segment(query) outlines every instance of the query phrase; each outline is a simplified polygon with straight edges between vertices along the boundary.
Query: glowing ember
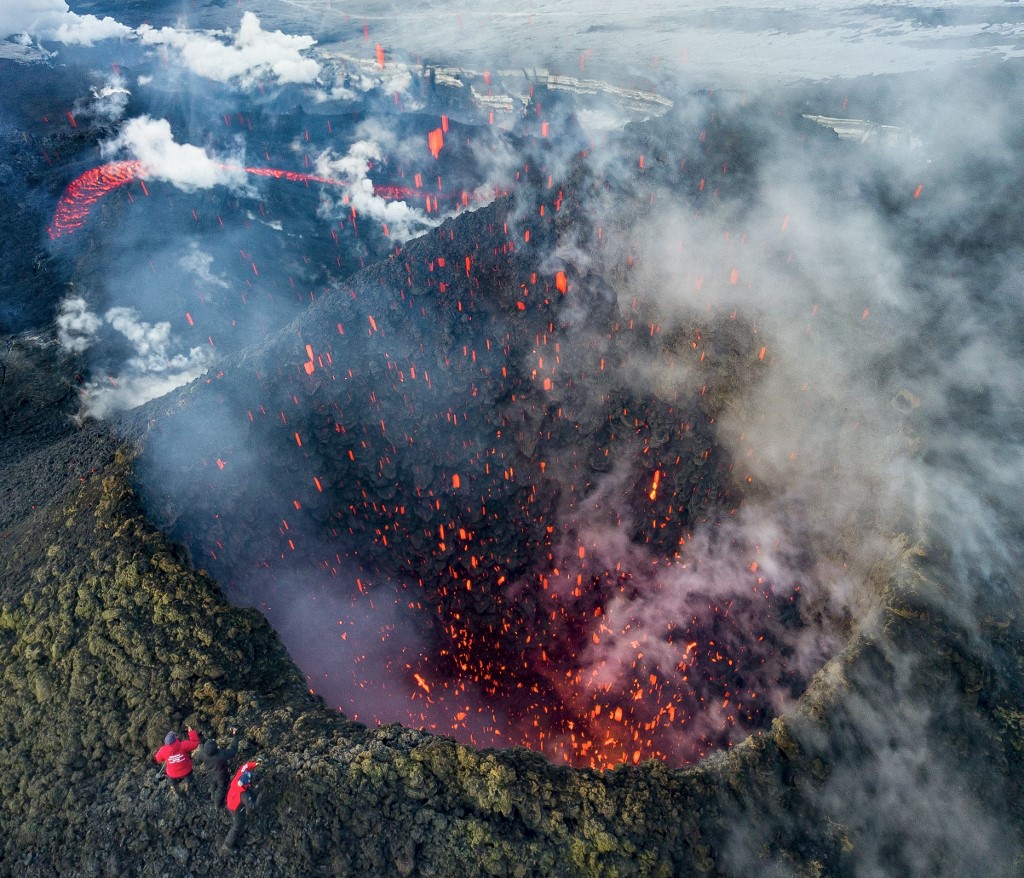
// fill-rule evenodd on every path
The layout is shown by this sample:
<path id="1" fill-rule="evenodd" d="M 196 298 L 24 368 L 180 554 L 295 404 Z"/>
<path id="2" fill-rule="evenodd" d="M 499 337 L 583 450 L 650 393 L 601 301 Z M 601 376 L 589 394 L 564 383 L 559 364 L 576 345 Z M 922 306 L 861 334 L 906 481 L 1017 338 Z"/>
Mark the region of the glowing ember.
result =
<path id="1" fill-rule="evenodd" d="M 444 145 L 443 131 L 440 127 L 429 132 L 428 137 L 428 145 L 431 153 L 435 159 L 439 158 L 440 152 Z"/>

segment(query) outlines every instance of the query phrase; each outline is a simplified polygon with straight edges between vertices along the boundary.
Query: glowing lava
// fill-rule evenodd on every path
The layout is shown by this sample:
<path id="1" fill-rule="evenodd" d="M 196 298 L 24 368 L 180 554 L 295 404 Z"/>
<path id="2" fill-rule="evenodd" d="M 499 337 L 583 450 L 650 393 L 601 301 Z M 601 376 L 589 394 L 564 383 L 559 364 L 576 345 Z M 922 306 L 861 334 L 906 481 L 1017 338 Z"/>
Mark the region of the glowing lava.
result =
<path id="1" fill-rule="evenodd" d="M 67 186 L 56 208 L 48 233 L 51 239 L 57 239 L 79 230 L 87 221 L 91 208 L 104 196 L 138 179 L 145 188 L 146 169 L 141 162 L 131 160 L 107 163 L 84 172 Z M 312 174 L 267 167 L 241 167 L 221 164 L 220 168 L 230 171 L 243 170 L 250 175 L 294 182 L 319 184 L 344 187 L 350 185 L 349 181 Z M 392 201 L 421 196 L 416 188 L 374 184 L 373 193 L 377 197 Z M 459 195 L 463 204 L 476 199 L 475 195 L 463 192 Z M 436 211 L 437 198 L 433 200 Z"/>
<path id="2" fill-rule="evenodd" d="M 85 172 L 69 184 L 61 198 L 48 231 L 52 240 L 78 230 L 83 226 L 93 205 L 110 192 L 132 182 L 143 169 L 138 161 L 120 161 L 103 165 Z"/>

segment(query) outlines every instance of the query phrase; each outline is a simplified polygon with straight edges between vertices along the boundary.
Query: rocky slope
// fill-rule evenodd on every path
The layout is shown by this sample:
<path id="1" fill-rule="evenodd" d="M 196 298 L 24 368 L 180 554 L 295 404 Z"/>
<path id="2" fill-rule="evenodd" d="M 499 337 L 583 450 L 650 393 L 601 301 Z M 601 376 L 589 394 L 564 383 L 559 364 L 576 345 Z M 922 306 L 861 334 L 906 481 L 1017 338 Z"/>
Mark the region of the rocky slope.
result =
<path id="1" fill-rule="evenodd" d="M 6 533 L 0 623 L 0 809 L 3 874 L 48 875 L 647 875 L 734 874 L 741 868 L 809 875 L 857 874 L 863 853 L 878 844 L 878 833 L 892 832 L 888 865 L 897 870 L 903 856 L 898 826 L 879 827 L 866 815 L 851 823 L 847 804 L 828 795 L 831 785 L 851 772 L 874 770 L 872 749 L 849 740 L 867 706 L 858 681 L 909 672 L 915 692 L 947 691 L 949 698 L 921 725 L 922 747 L 948 749 L 970 763 L 969 776 L 987 789 L 986 808 L 1005 818 L 1005 852 L 1014 852 L 1022 816 L 1024 713 L 1020 690 L 999 668 L 1023 669 L 1020 625 L 1012 616 L 992 617 L 985 656 L 952 633 L 948 623 L 913 604 L 913 575 L 905 557 L 888 559 L 906 581 L 883 583 L 888 602 L 874 638 L 860 639 L 820 674 L 798 710 L 765 733 L 686 771 L 671 771 L 656 761 L 603 773 L 562 769 L 523 749 L 479 752 L 399 725 L 368 729 L 327 709 L 312 696 L 262 616 L 227 605 L 215 583 L 183 562 L 182 554 L 145 523 L 130 485 L 130 456 L 124 451 L 71 495 L 38 508 Z M 244 729 L 243 756 L 259 758 L 266 805 L 250 824 L 240 850 L 227 858 L 217 850 L 229 824 L 226 813 L 210 804 L 201 768 L 188 796 L 178 800 L 164 784 L 151 758 L 166 731 L 188 723 L 223 740 L 232 724 Z M 966 854 L 938 841 L 933 850 L 914 853 L 931 859 L 936 874 L 967 874 L 948 865 Z M 892 664 L 886 643 L 929 645 L 911 670 Z M 982 862 L 971 874 L 998 874 Z M 987 865 L 1021 867 L 1004 858 Z"/>

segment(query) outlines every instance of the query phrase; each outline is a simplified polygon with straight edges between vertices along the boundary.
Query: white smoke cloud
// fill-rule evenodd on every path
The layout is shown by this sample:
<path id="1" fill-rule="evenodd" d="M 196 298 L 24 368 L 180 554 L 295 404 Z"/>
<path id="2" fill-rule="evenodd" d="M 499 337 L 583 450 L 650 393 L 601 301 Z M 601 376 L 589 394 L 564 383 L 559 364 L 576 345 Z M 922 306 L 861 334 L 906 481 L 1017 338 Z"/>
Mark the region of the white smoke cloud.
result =
<path id="1" fill-rule="evenodd" d="M 194 379 L 206 371 L 206 365 L 197 361 L 188 368 L 173 373 L 140 375 L 126 375 L 115 378 L 108 377 L 90 382 L 83 393 L 82 415 L 98 419 L 104 419 L 120 411 L 129 410 L 166 394 Z"/>
<path id="2" fill-rule="evenodd" d="M 67 350 L 74 353 L 82 353 L 92 345 L 96 333 L 103 323 L 98 315 L 88 309 L 86 301 L 81 297 L 65 298 L 60 304 L 56 318 L 59 343 Z"/>
<path id="3" fill-rule="evenodd" d="M 334 73 L 333 84 L 329 91 L 318 92 L 316 98 L 320 101 L 331 99 L 348 101 L 357 99 L 362 94 L 378 89 L 387 94 L 405 94 L 404 103 L 405 109 L 417 109 L 422 105 L 408 94 L 413 81 L 411 68 L 406 63 L 387 61 L 382 69 L 375 61 L 366 61 L 354 58 L 345 58 L 345 65 Z"/>
<path id="4" fill-rule="evenodd" d="M 121 373 L 116 376 L 103 376 L 90 382 L 84 395 L 83 406 L 85 414 L 97 418 L 107 417 L 117 411 L 133 408 L 187 383 L 202 374 L 209 367 L 210 357 L 204 348 L 197 346 L 187 350 L 181 350 L 168 321 L 152 323 L 141 319 L 135 309 L 127 307 L 114 307 L 104 313 L 104 321 L 131 343 L 136 355 L 122 364 Z"/>
<path id="5" fill-rule="evenodd" d="M 263 77 L 271 77 L 279 84 L 315 82 L 320 72 L 320 66 L 317 61 L 302 54 L 317 42 L 310 36 L 285 34 L 280 31 L 264 31 L 257 16 L 251 12 L 244 12 L 238 32 L 232 37 L 228 33 L 214 31 L 194 32 L 165 27 L 158 30 L 144 24 L 137 30 L 144 44 L 170 46 L 178 51 L 185 66 L 195 73 L 220 82 L 235 82 L 249 87 Z"/>
<path id="6" fill-rule="evenodd" d="M 200 249 L 198 244 L 191 242 L 189 252 L 179 259 L 179 265 L 186 270 L 194 274 L 200 281 L 208 286 L 225 289 L 229 288 L 229 284 L 222 276 L 214 274 L 211 269 L 214 259 L 213 255 Z"/>
<path id="7" fill-rule="evenodd" d="M 65 0 L 20 0 L 16 2 L 0 3 L 0 37 L 25 34 L 37 39 L 58 41 L 67 44 L 91 46 L 97 41 L 113 38 L 122 38 L 130 35 L 133 30 L 108 16 L 100 18 L 91 14 L 81 15 L 71 12 Z"/>
<path id="8" fill-rule="evenodd" d="M 59 342 L 64 349 L 73 353 L 81 353 L 102 342 L 101 333 L 104 327 L 108 327 L 129 341 L 136 354 L 118 365 L 115 375 L 98 370 L 95 378 L 88 383 L 83 391 L 82 414 L 96 418 L 105 418 L 116 412 L 132 408 L 163 395 L 197 377 L 208 368 L 211 358 L 203 347 L 183 348 L 172 332 L 170 323 L 166 321 L 151 323 L 142 319 L 132 307 L 117 307 L 108 309 L 102 318 L 90 309 L 83 297 L 72 297 L 62 300 L 56 319 Z"/>
<path id="9" fill-rule="evenodd" d="M 329 91 L 318 91 L 315 96 L 316 100 L 321 103 L 329 100 L 342 101 L 355 101 L 361 96 L 346 86 L 342 81 L 337 81 Z"/>
<path id="10" fill-rule="evenodd" d="M 341 211 L 354 208 L 359 216 L 371 218 L 387 226 L 389 236 L 400 243 L 410 239 L 439 224 L 442 217 L 434 218 L 402 201 L 389 201 L 375 194 L 373 181 L 368 177 L 372 161 L 379 161 L 383 154 L 381 145 L 373 140 L 363 139 L 352 144 L 345 156 L 337 156 L 329 149 L 318 155 L 315 165 L 317 174 L 326 177 L 341 178 L 349 181 L 346 197 L 341 199 L 325 197 L 319 212 L 327 218 L 332 217 Z M 364 127 L 360 133 L 371 133 Z"/>
<path id="11" fill-rule="evenodd" d="M 169 182 L 178 188 L 188 192 L 220 185 L 239 186 L 246 182 L 245 172 L 237 159 L 228 160 L 209 155 L 206 150 L 191 144 L 180 144 L 175 141 L 169 122 L 164 119 L 154 119 L 146 115 L 129 120 L 124 124 L 115 138 L 102 144 L 101 151 L 104 157 L 112 157 L 118 153 L 126 153 L 143 164 L 143 177 Z"/>
<path id="12" fill-rule="evenodd" d="M 142 372 L 163 372 L 187 369 L 197 360 L 206 359 L 202 348 L 194 348 L 186 354 L 170 352 L 173 344 L 170 322 L 162 321 L 152 324 L 139 318 L 138 313 L 131 307 L 116 307 L 108 310 L 103 317 L 106 323 L 130 341 L 138 355 L 126 362 L 126 367 Z"/>
<path id="13" fill-rule="evenodd" d="M 76 102 L 73 113 L 77 119 L 91 118 L 103 123 L 113 123 L 118 121 L 123 117 L 131 95 L 124 78 L 119 75 L 114 75 L 101 87 L 93 86 L 90 90 L 90 97 Z"/>
<path id="14" fill-rule="evenodd" d="M 57 40 L 66 44 L 75 44 L 87 46 L 92 46 L 95 42 L 113 38 L 123 38 L 132 34 L 131 29 L 112 18 L 108 16 L 99 18 L 91 14 L 80 16 L 70 12 L 67 19 L 60 24 L 55 35 Z"/>

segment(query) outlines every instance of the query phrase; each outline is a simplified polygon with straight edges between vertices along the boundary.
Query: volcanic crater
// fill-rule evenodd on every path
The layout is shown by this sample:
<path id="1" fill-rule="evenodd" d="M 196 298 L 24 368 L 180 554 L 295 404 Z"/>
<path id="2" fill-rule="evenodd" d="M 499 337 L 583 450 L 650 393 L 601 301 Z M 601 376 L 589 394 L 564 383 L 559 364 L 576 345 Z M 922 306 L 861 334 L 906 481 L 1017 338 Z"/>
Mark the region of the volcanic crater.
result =
<path id="1" fill-rule="evenodd" d="M 289 644 L 315 691 L 352 716 L 366 722 L 396 720 L 478 746 L 526 745 L 558 763 L 597 768 L 655 758 L 683 766 L 766 727 L 779 705 L 800 694 L 817 665 L 789 661 L 804 627 L 824 624 L 804 609 L 799 583 L 775 581 L 758 567 L 758 548 L 728 526 L 749 493 L 760 489 L 720 439 L 716 420 L 724 410 L 739 407 L 771 363 L 763 331 L 738 314 L 667 314 L 630 290 L 629 274 L 604 263 L 622 254 L 598 239 L 629 237 L 626 224 L 597 229 L 593 217 L 608 189 L 578 156 L 559 181 L 525 164 L 515 193 L 441 224 L 340 284 L 282 330 L 222 361 L 215 372 L 122 418 L 142 444 L 135 471 L 149 517 L 215 576 L 235 603 L 259 605 L 269 615 L 312 589 L 314 615 L 334 614 L 337 627 L 325 635 L 345 652 L 340 660 L 327 643 L 305 660 L 301 643 Z M 706 551 L 735 557 L 734 580 L 725 596 L 690 569 L 687 545 L 698 532 Z M 346 641 L 348 629 L 381 642 L 372 661 Z M 799 546 L 792 565 L 813 569 L 813 546 Z M 642 193 L 621 204 L 625 217 L 643 215 Z M 842 632 L 826 625 L 818 634 L 838 648 Z M 662 602 L 672 610 L 652 622 L 649 606 Z M 705 131 L 707 164 L 717 160 Z M 734 150 L 735 137 L 721 137 L 720 148 Z M 591 258 L 558 257 L 584 248 Z"/>

